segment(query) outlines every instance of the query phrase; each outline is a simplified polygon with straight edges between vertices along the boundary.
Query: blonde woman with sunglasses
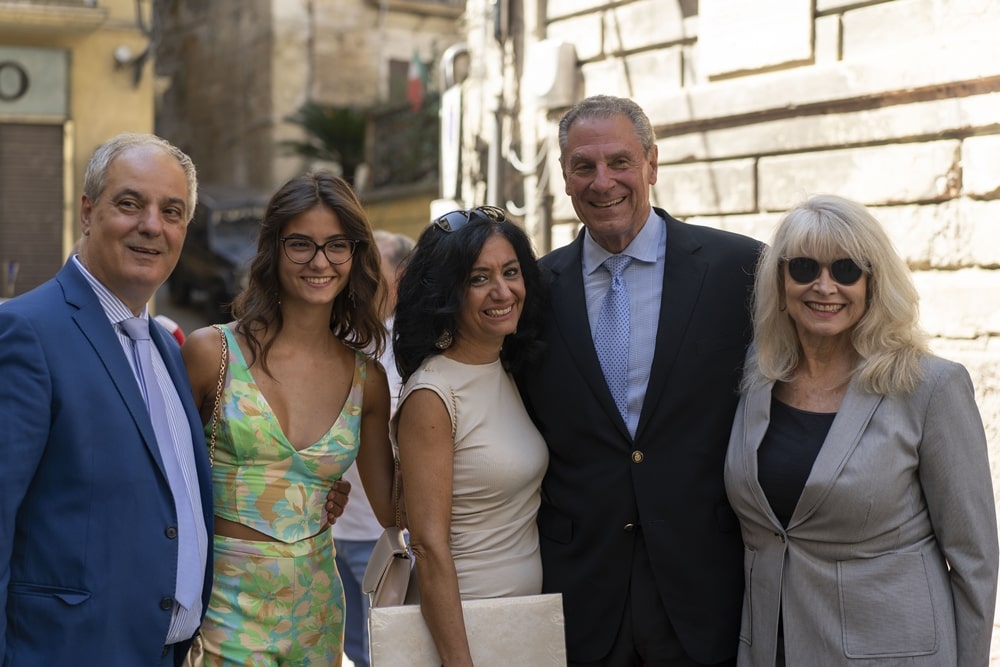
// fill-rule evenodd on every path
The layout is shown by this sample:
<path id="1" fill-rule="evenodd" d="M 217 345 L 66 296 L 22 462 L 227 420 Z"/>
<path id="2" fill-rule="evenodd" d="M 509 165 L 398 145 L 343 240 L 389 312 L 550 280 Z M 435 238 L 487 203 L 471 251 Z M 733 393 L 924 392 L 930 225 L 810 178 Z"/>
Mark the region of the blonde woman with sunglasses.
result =
<path id="1" fill-rule="evenodd" d="M 757 268 L 753 312 L 755 346 L 749 356 L 726 462 L 726 491 L 741 523 L 746 581 L 739 666 L 810 665 L 821 667 L 864 664 L 948 667 L 985 667 L 988 663 L 997 588 L 998 538 L 986 440 L 970 377 L 964 366 L 931 355 L 918 325 L 918 296 L 906 266 L 878 221 L 859 203 L 826 194 L 812 198 L 791 210 L 781 221 Z"/>

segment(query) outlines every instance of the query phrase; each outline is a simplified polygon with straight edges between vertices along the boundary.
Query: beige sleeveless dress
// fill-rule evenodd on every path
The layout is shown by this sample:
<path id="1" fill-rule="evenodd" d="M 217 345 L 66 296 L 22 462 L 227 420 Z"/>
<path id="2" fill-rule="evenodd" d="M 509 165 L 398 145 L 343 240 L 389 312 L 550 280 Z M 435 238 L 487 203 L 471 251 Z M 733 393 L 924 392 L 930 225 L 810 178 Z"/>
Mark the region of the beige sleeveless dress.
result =
<path id="1" fill-rule="evenodd" d="M 452 420 L 454 441 L 454 476 L 450 542 L 462 599 L 469 599 L 531 595 L 541 593 L 542 575 L 536 518 L 540 503 L 540 487 L 548 462 L 548 453 L 544 441 L 527 414 L 513 380 L 498 361 L 484 365 L 467 365 L 436 354 L 410 377 L 402 391 L 400 405 L 417 389 L 431 389 L 442 399 Z M 396 444 L 397 421 L 393 419 L 390 435 Z"/>

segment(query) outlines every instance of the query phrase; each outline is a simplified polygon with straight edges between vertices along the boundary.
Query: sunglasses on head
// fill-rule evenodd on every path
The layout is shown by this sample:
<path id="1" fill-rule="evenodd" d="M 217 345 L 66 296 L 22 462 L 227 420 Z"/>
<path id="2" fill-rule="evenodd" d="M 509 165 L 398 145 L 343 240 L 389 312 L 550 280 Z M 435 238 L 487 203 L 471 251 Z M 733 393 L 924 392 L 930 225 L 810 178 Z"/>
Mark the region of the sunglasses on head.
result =
<path id="1" fill-rule="evenodd" d="M 807 284 L 816 280 L 819 276 L 823 267 L 828 267 L 830 275 L 835 282 L 845 286 L 853 285 L 863 276 L 864 270 L 851 259 L 847 258 L 836 260 L 828 265 L 807 257 L 797 257 L 785 259 L 789 276 L 798 284 Z"/>
<path id="2" fill-rule="evenodd" d="M 506 216 L 503 210 L 497 207 L 491 206 L 482 206 L 469 210 L 458 210 L 450 212 L 433 221 L 432 225 L 445 232 L 452 232 L 457 231 L 477 217 L 496 222 L 502 222 L 506 220 Z"/>

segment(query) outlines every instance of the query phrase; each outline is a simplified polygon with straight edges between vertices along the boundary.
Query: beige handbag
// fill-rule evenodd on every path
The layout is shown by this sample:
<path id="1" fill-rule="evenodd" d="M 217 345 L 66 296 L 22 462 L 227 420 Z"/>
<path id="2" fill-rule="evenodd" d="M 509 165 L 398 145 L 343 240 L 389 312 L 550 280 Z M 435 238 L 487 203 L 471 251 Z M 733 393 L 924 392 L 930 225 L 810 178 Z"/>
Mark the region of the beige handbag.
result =
<path id="1" fill-rule="evenodd" d="M 402 526 L 401 512 L 399 499 L 400 489 L 398 458 L 394 457 L 394 473 L 392 489 L 392 501 L 395 514 L 395 525 L 385 529 L 377 541 L 370 556 L 362 581 L 362 592 L 368 596 L 370 607 L 378 607 L 400 605 L 404 603 L 411 573 L 412 559 Z"/>
<path id="2" fill-rule="evenodd" d="M 561 593 L 528 596 L 495 598 L 462 601 L 462 607 L 467 636 L 474 663 L 478 667 L 565 667 L 567 663 L 565 650 L 564 619 Z M 370 608 L 369 620 L 370 662 L 372 667 L 440 667 L 441 661 L 418 604 Z"/>
<path id="3" fill-rule="evenodd" d="M 397 525 L 385 529 L 375 544 L 363 577 L 362 592 L 367 595 L 371 607 L 396 606 L 404 603 L 411 571 L 412 558 L 402 530 Z"/>
<path id="4" fill-rule="evenodd" d="M 369 641 L 370 663 L 372 667 L 439 667 L 441 660 L 416 600 L 418 596 L 411 554 L 403 534 L 399 503 L 399 472 L 396 460 L 392 493 L 397 525 L 386 529 L 375 545 L 363 578 L 362 589 L 369 597 Z M 536 667 L 566 667 L 563 607 L 561 594 L 539 595 L 462 601 L 463 615 L 472 656 L 477 667 L 509 667 L 513 665 Z"/>
<path id="5" fill-rule="evenodd" d="M 203 667 L 205 663 L 204 641 L 199 631 L 194 637 L 190 648 L 181 667 Z"/>

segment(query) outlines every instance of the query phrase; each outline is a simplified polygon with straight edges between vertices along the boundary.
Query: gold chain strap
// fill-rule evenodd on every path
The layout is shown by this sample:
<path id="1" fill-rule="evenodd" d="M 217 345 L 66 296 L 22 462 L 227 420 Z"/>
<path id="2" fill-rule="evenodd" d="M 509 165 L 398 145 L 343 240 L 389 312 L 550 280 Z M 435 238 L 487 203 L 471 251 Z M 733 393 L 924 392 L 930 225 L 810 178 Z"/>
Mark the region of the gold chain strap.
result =
<path id="1" fill-rule="evenodd" d="M 396 527 L 402 529 L 402 521 L 400 504 L 399 500 L 400 486 L 400 476 L 398 455 L 393 451 L 394 469 L 392 485 L 392 501 L 395 513 L 395 523 Z"/>
<path id="2" fill-rule="evenodd" d="M 214 461 L 218 424 L 220 417 L 220 409 L 221 397 L 223 392 L 226 370 L 228 359 L 228 342 L 224 331 L 221 325 L 212 325 L 219 331 L 222 345 L 222 349 L 216 393 L 214 402 L 209 450 L 210 466 L 214 468 Z"/>
<path id="3" fill-rule="evenodd" d="M 457 399 L 453 388 L 449 387 L 453 416 L 451 434 L 453 442 L 457 433 L 457 420 L 458 416 Z"/>
<path id="4" fill-rule="evenodd" d="M 395 523 L 397 527 L 402 529 L 401 510 L 399 501 L 400 489 L 400 476 L 398 454 L 393 450 L 394 468 L 392 487 L 392 501 L 395 512 Z M 457 430 L 457 399 L 454 390 L 450 387 L 450 395 L 454 417 L 452 421 L 452 439 L 454 440 Z M 213 429 L 213 444 L 214 442 L 214 427 Z M 221 377 L 220 379 L 220 392 L 221 390 Z"/>

